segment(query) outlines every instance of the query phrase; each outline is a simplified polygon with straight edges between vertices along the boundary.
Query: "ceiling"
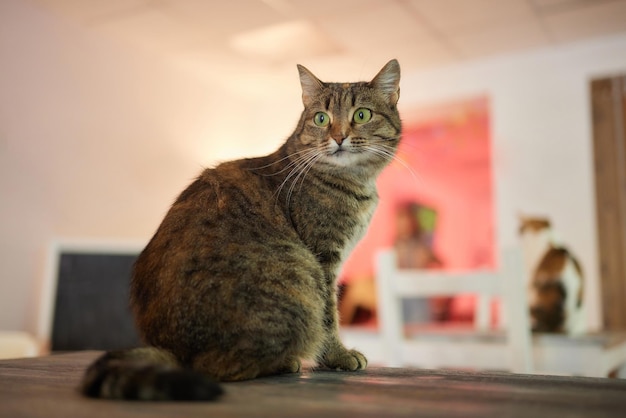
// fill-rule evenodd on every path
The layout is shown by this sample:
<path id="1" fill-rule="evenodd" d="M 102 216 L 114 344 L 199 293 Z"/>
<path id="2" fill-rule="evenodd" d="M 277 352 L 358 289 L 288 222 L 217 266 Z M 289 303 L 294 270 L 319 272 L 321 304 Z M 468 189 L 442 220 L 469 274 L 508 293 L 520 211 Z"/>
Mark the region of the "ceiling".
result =
<path id="1" fill-rule="evenodd" d="M 37 4 L 89 30 L 136 47 L 150 50 L 208 80 L 246 90 L 246 76 L 265 77 L 269 83 L 280 83 L 287 72 L 295 74 L 295 62 L 307 65 L 322 77 L 354 73 L 355 68 L 368 78 L 389 59 L 394 57 L 399 59 L 404 71 L 408 71 L 461 62 L 477 58 L 577 41 L 626 31 L 626 0 L 238 0 L 234 1 L 192 0 L 32 0 Z"/>

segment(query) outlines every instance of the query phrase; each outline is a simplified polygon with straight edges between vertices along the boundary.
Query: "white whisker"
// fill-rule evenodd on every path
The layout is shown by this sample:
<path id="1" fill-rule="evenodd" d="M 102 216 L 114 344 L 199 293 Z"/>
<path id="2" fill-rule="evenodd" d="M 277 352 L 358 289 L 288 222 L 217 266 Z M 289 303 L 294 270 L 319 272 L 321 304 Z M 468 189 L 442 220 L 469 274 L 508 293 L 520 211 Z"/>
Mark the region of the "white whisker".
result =
<path id="1" fill-rule="evenodd" d="M 301 168 L 295 179 L 293 181 L 288 191 L 287 200 L 287 205 L 289 205 L 290 200 L 294 190 L 299 180 L 300 180 L 300 191 L 304 182 L 305 178 L 308 173 L 313 166 L 319 159 L 323 157 L 323 153 L 318 153 L 310 158 Z"/>
<path id="2" fill-rule="evenodd" d="M 286 200 L 288 206 L 295 186 L 302 175 L 304 171 L 308 171 L 322 156 L 322 154 L 319 150 L 314 148 L 315 149 L 308 149 L 287 165 L 281 172 L 289 169 L 290 171 L 274 193 L 277 203 L 281 192 L 287 183 L 291 181 L 291 183 L 288 189 Z"/>
<path id="3" fill-rule="evenodd" d="M 269 174 L 259 173 L 263 176 L 271 176 L 279 174 L 287 170 L 293 166 L 294 162 L 298 160 L 298 158 L 303 156 L 298 154 L 305 154 L 311 151 L 310 149 L 304 149 L 306 150 L 297 151 L 269 164 L 262 166 L 251 168 L 251 170 L 259 170 L 270 167 L 276 164 L 280 163 L 293 157 L 298 156 L 297 160 L 292 161 L 285 167 L 279 171 Z"/>
<path id="4" fill-rule="evenodd" d="M 373 144 L 365 146 L 366 150 L 389 160 L 395 161 L 397 162 L 409 171 L 413 178 L 417 183 L 423 182 L 423 180 L 408 163 L 398 156 L 395 152 L 395 148 L 384 144 Z"/>

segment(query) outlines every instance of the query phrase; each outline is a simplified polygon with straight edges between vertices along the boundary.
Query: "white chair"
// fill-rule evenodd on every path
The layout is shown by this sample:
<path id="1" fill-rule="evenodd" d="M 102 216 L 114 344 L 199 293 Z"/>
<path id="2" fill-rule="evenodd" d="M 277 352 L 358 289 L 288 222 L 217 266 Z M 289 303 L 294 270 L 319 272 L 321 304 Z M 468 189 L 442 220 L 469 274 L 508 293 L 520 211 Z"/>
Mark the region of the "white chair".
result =
<path id="1" fill-rule="evenodd" d="M 502 267 L 499 272 L 457 272 L 397 269 L 394 251 L 386 250 L 378 254 L 376 266 L 377 278 L 378 329 L 344 328 L 340 331 L 345 344 L 360 349 L 372 364 L 391 366 L 412 366 L 428 368 L 460 368 L 480 370 L 507 370 L 512 372 L 606 377 L 612 374 L 626 378 L 626 333 L 607 332 L 573 336 L 558 334 L 531 334 L 528 313 L 527 295 L 520 254 L 517 250 L 503 252 Z M 401 300 L 404 298 L 459 294 L 476 294 L 477 300 L 474 325 L 469 329 L 431 329 L 404 324 L 401 309 Z M 490 299 L 495 297 L 501 300 L 503 323 L 498 329 L 491 328 Z"/>
<path id="2" fill-rule="evenodd" d="M 571 336 L 560 334 L 541 334 L 533 337 L 533 355 L 536 366 L 536 371 L 543 374 L 574 375 L 592 377 L 606 377 L 611 376 L 615 377 L 626 378 L 626 332 L 600 332 Z"/>
<path id="3" fill-rule="evenodd" d="M 526 292 L 523 286 L 521 258 L 516 252 L 504 253 L 503 267 L 500 272 L 481 271 L 459 272 L 398 269 L 394 251 L 387 250 L 378 254 L 377 261 L 378 316 L 383 348 L 390 366 L 417 366 L 427 368 L 454 368 L 504 370 L 528 373 L 533 371 L 529 325 L 525 307 Z M 403 298 L 443 296 L 472 295 L 476 296 L 475 320 L 472 328 L 464 331 L 411 329 L 404 324 L 401 309 Z M 495 330 L 491 328 L 491 303 L 492 298 L 500 298 L 502 307 L 502 314 L 506 323 L 505 327 Z"/>

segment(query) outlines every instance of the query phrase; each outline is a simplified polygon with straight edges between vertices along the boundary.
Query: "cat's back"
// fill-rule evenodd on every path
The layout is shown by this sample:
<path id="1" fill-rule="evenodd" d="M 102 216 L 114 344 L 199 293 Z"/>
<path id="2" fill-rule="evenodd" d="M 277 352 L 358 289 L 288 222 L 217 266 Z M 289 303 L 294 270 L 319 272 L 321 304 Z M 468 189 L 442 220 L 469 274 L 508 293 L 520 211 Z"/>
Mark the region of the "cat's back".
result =
<path id="1" fill-rule="evenodd" d="M 275 203 L 272 191 L 263 177 L 249 169 L 250 165 L 260 164 L 265 160 L 259 158 L 230 161 L 223 163 L 213 168 L 207 168 L 180 194 L 166 216 L 157 234 L 166 235 L 177 234 L 179 239 L 188 234 L 191 240 L 196 233 L 217 236 L 222 231 L 226 231 L 230 234 L 257 227 L 258 223 L 250 222 L 256 218 L 260 221 L 270 222 L 277 227 L 283 225 L 284 218 L 279 208 Z"/>
<path id="2" fill-rule="evenodd" d="M 150 300 L 156 291 L 155 278 L 162 278 L 158 282 L 166 285 L 185 280 L 200 269 L 218 270 L 225 260 L 232 259 L 234 254 L 248 253 L 282 243 L 293 243 L 295 236 L 280 208 L 273 202 L 272 192 L 260 176 L 249 170 L 250 160 L 236 160 L 206 169 L 180 194 L 169 210 L 156 232 L 135 263 L 132 285 L 135 301 Z"/>
<path id="3" fill-rule="evenodd" d="M 246 159 L 221 164 L 214 168 L 204 170 L 177 198 L 155 234 L 135 263 L 131 288 L 131 304 L 139 327 L 145 340 L 152 344 L 174 350 L 179 358 L 187 358 L 200 349 L 195 340 L 218 338 L 207 334 L 196 335 L 199 329 L 209 332 L 201 323 L 219 320 L 235 321 L 219 301 L 232 301 L 233 294 L 245 299 L 252 288 L 272 294 L 276 294 L 275 283 L 262 277 L 287 278 L 285 268 L 296 268 L 303 271 L 302 277 L 320 277 L 321 273 L 318 263 L 299 239 L 272 198 L 272 192 L 265 183 L 262 177 L 246 168 Z"/>

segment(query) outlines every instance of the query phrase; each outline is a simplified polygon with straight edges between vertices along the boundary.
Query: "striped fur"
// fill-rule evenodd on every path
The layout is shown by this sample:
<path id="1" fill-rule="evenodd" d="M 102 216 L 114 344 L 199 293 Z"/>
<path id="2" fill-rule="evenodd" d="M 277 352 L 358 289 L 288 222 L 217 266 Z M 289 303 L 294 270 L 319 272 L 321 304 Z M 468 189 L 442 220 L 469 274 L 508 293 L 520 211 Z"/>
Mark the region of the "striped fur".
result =
<path id="1" fill-rule="evenodd" d="M 390 61 L 370 83 L 323 83 L 305 68 L 299 66 L 304 110 L 295 131 L 277 151 L 264 157 L 232 161 L 204 171 L 176 200 L 155 234 L 136 262 L 131 287 L 131 303 L 142 338 L 151 348 L 104 354 L 86 373 L 82 391 L 89 396 L 130 399 L 212 399 L 221 393 L 214 381 L 234 381 L 300 370 L 301 360 L 313 360 L 327 368 L 352 371 L 366 368 L 367 360 L 359 351 L 346 349 L 339 340 L 336 293 L 336 277 L 342 262 L 365 232 L 378 200 L 375 184 L 378 175 L 394 156 L 402 129 L 396 105 L 399 95 L 400 68 L 396 60 Z M 371 120 L 357 124 L 354 113 L 363 108 L 371 110 Z M 316 113 L 323 111 L 330 121 L 325 127 L 315 124 Z"/>

